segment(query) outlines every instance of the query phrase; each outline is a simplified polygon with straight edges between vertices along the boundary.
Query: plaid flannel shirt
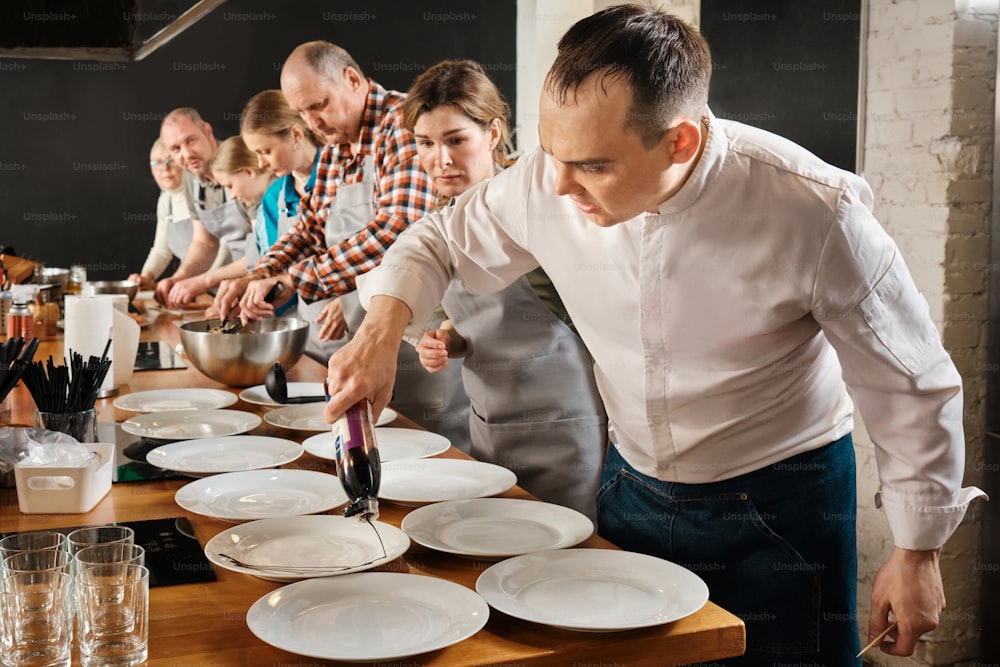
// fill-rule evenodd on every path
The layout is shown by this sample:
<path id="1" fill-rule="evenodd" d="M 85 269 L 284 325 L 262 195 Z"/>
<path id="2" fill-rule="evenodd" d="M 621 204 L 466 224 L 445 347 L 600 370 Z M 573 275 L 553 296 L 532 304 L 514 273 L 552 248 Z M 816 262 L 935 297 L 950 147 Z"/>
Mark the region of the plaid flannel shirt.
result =
<path id="1" fill-rule="evenodd" d="M 287 234 L 279 239 L 253 269 L 255 275 L 269 277 L 287 270 L 301 298 L 308 302 L 352 292 L 355 288 L 355 278 L 378 265 L 383 255 L 401 232 L 432 209 L 436 199 L 430 179 L 419 165 L 414 137 L 403 125 L 402 110 L 405 94 L 387 90 L 369 78 L 370 89 L 362 118 L 359 155 L 352 155 L 350 144 L 328 144 L 322 150 L 317 167 L 315 186 L 309 196 L 300 205 L 298 218 Z M 362 167 L 365 154 L 373 154 L 375 171 L 374 218 L 355 235 L 329 248 L 325 240 L 325 224 L 339 186 L 362 182 Z"/>

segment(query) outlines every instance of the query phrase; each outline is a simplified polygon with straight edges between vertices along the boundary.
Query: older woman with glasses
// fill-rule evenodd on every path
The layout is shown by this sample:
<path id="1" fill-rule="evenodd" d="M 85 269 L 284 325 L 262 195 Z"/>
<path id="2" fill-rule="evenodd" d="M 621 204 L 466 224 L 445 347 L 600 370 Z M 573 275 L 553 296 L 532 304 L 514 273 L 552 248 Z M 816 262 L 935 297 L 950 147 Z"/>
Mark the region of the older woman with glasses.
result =
<path id="1" fill-rule="evenodd" d="M 183 258 L 192 237 L 193 227 L 182 186 L 182 167 L 171 159 L 168 149 L 159 138 L 153 144 L 150 154 L 150 166 L 153 178 L 161 190 L 156 209 L 156 229 L 152 246 L 140 272 L 131 274 L 128 279 L 137 283 L 143 288 L 151 288 L 159 276 L 163 273 L 174 258 Z M 211 268 L 224 265 L 231 260 L 228 248 L 224 243 L 220 247 Z"/>

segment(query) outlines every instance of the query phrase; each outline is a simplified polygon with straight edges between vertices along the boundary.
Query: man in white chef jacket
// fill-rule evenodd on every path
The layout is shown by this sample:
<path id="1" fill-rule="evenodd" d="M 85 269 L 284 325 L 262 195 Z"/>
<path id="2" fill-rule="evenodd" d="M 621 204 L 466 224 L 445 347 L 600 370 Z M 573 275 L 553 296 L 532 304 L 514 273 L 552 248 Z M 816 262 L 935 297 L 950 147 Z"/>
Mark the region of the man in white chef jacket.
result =
<path id="1" fill-rule="evenodd" d="M 231 260 L 243 258 L 246 237 L 253 232 L 246 206 L 228 196 L 224 188 L 212 178 L 208 166 L 218 147 L 210 125 L 192 107 L 181 107 L 169 112 L 161 123 L 160 136 L 171 156 L 185 169 L 183 187 L 192 221 L 192 236 L 188 249 L 179 266 L 172 276 L 158 282 L 155 293 L 157 300 L 172 308 L 181 308 L 197 295 L 177 282 L 182 279 L 198 275 L 210 269 L 222 243 L 228 246 Z"/>
<path id="2" fill-rule="evenodd" d="M 938 561 L 940 550 L 981 490 L 961 487 L 964 459 L 961 382 L 898 249 L 871 214 L 873 194 L 863 179 L 824 163 L 804 149 L 770 133 L 715 117 L 707 107 L 711 60 L 704 38 L 680 20 L 647 6 L 609 7 L 577 23 L 562 39 L 540 100 L 540 149 L 461 197 L 450 210 L 428 216 L 401 234 L 378 267 L 357 281 L 367 315 L 356 336 L 329 361 L 330 422 L 363 396 L 374 400 L 376 414 L 388 401 L 398 343 L 408 327 L 419 331 L 453 276 L 474 292 L 495 292 L 539 264 L 552 279 L 595 362 L 595 374 L 614 430 L 598 495 L 598 532 L 618 545 L 685 564 L 707 581 L 713 600 L 745 620 L 748 652 L 724 665 L 860 665 L 856 596 L 856 496 L 851 387 L 875 445 L 881 484 L 879 502 L 886 513 L 896 548 L 874 580 L 869 639 L 896 622 L 882 651 L 909 656 L 921 635 L 936 628 L 945 600 Z"/>

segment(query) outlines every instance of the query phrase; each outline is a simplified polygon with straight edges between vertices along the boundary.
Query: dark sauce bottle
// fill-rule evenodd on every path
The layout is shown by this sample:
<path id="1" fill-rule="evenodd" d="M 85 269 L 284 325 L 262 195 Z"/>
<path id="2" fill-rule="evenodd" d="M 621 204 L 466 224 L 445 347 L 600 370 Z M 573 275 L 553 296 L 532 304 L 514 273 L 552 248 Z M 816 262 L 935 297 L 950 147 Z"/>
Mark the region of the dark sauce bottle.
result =
<path id="1" fill-rule="evenodd" d="M 335 445 L 337 475 L 350 503 L 343 511 L 344 517 L 357 516 L 360 520 L 374 521 L 379 515 L 377 496 L 379 490 L 381 473 L 380 459 L 376 443 L 370 401 L 364 399 L 349 409 L 333 426 Z"/>

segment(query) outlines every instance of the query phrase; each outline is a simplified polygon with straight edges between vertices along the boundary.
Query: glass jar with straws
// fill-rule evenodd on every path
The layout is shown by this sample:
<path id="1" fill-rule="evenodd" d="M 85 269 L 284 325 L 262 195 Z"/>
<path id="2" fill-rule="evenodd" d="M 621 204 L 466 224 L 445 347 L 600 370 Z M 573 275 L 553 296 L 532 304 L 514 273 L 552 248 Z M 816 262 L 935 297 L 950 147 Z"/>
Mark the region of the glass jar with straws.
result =
<path id="1" fill-rule="evenodd" d="M 91 355 L 86 361 L 80 353 L 71 351 L 67 365 L 56 366 L 51 355 L 46 363 L 35 361 L 26 366 L 22 378 L 37 407 L 36 426 L 50 430 L 67 433 L 81 442 L 96 442 L 96 410 L 94 406 L 99 391 L 111 364 L 108 354 L 111 343 L 109 339 L 101 358 Z"/>

